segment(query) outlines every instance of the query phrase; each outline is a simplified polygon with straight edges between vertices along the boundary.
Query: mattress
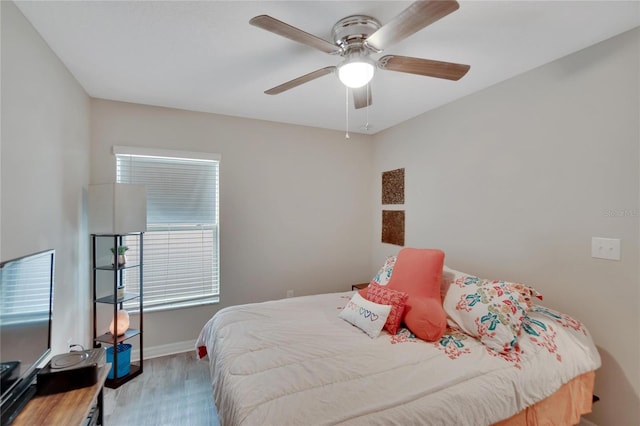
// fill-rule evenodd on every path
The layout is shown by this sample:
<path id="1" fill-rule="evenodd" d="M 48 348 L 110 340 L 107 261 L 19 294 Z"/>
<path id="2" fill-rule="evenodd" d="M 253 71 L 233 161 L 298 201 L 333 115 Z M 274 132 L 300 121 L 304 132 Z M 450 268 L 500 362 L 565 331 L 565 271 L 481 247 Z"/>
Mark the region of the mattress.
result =
<path id="1" fill-rule="evenodd" d="M 214 398 L 222 425 L 411 424 L 447 425 L 489 425 L 511 417 L 554 393 L 570 380 L 600 367 L 600 358 L 587 329 L 578 320 L 540 305 L 533 305 L 518 340 L 519 350 L 508 355 L 495 353 L 474 338 L 452 328 L 436 343 L 419 340 L 405 328 L 392 336 L 384 331 L 373 339 L 337 316 L 352 296 L 353 291 L 293 298 L 225 308 L 216 313 L 203 328 L 196 344 L 201 356 L 208 353 Z"/>

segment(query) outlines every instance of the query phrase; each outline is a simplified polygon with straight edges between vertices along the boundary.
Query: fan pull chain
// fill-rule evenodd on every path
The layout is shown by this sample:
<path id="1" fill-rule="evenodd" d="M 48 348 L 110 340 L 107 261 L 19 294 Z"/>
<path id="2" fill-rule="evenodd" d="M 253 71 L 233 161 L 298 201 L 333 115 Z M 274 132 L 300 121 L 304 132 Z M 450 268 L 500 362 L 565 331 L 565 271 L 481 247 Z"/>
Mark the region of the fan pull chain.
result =
<path id="1" fill-rule="evenodd" d="M 367 98 L 366 115 L 365 132 L 368 132 L 369 128 L 369 118 L 370 98 L 370 88 L 371 84 L 367 84 Z"/>
<path id="2" fill-rule="evenodd" d="M 346 93 L 345 101 L 346 100 L 345 106 L 346 105 L 345 109 L 346 115 L 346 130 L 345 139 L 350 139 L 349 132 L 349 88 L 345 85 Z"/>

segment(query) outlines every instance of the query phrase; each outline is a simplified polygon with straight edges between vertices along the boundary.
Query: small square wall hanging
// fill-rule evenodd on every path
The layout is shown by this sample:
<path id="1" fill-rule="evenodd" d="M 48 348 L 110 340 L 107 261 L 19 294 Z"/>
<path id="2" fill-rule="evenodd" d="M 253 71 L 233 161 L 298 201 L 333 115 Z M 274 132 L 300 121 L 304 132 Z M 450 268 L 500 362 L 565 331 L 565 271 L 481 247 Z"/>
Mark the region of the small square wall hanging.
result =
<path id="1" fill-rule="evenodd" d="M 382 210 L 382 235 L 381 242 L 402 246 L 404 246 L 405 224 L 405 210 Z"/>
<path id="2" fill-rule="evenodd" d="M 404 179 L 405 169 L 403 168 L 387 171 L 382 173 L 382 204 L 404 204 Z"/>

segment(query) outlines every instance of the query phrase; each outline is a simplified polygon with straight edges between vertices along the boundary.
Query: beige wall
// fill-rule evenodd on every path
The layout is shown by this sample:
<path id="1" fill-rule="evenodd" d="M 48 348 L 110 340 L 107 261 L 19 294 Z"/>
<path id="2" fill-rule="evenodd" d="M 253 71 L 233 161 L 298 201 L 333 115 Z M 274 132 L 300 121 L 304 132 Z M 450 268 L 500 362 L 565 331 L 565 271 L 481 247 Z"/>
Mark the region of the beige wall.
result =
<path id="1" fill-rule="evenodd" d="M 113 145 L 135 146 L 221 154 L 220 178 L 221 304 L 145 315 L 145 348 L 162 352 L 158 347 L 169 347 L 177 342 L 195 340 L 204 323 L 220 308 L 236 304 L 283 298 L 290 288 L 298 295 L 350 290 L 352 283 L 367 280 L 370 268 L 371 196 L 370 182 L 372 147 L 367 138 L 354 135 L 347 141 L 343 133 L 232 117 L 92 99 L 91 140 L 91 183 L 113 182 L 115 178 L 115 158 L 111 151 Z"/>
<path id="2" fill-rule="evenodd" d="M 67 340 L 85 343 L 90 325 L 90 297 L 88 281 L 88 242 L 85 213 L 86 188 L 89 178 L 89 97 L 11 1 L 1 1 L 0 6 L 1 12 L 1 84 L 2 88 L 0 214 L 1 219 L 0 238 L 1 256 L 4 260 L 51 248 L 56 250 L 54 318 L 52 335 L 53 353 L 67 352 Z"/>
<path id="3" fill-rule="evenodd" d="M 603 399 L 595 405 L 591 420 L 601 425 L 640 425 L 639 251 L 639 88 L 640 30 L 637 29 L 435 110 L 375 136 L 374 171 L 374 264 L 380 264 L 386 255 L 397 252 L 398 248 L 380 243 L 380 172 L 401 167 L 406 167 L 406 246 L 443 248 L 448 266 L 485 277 L 520 281 L 533 285 L 545 295 L 545 304 L 579 318 L 588 326 L 600 350 L 604 364 L 597 374 L 596 393 Z M 622 239 L 622 261 L 610 261 L 590 258 L 592 236 Z M 623 211 L 623 217 L 610 217 L 611 211 Z"/>

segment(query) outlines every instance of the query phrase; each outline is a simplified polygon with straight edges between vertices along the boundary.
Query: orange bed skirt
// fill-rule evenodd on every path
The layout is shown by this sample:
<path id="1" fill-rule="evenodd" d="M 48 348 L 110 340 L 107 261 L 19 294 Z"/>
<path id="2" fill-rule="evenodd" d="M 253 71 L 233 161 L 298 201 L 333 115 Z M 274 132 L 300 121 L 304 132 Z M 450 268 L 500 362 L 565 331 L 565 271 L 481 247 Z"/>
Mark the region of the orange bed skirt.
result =
<path id="1" fill-rule="evenodd" d="M 529 407 L 517 414 L 507 419 L 494 424 L 494 426 L 524 426 L 559 425 L 577 425 L 580 421 L 581 415 L 591 412 L 593 392 L 595 376 L 595 372 L 591 371 L 577 377 L 565 384 L 553 394 L 541 401 Z"/>

